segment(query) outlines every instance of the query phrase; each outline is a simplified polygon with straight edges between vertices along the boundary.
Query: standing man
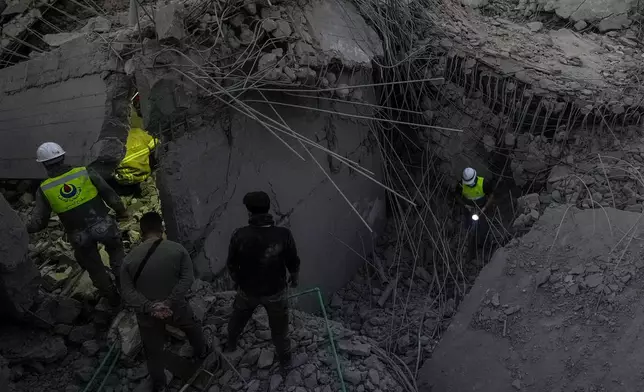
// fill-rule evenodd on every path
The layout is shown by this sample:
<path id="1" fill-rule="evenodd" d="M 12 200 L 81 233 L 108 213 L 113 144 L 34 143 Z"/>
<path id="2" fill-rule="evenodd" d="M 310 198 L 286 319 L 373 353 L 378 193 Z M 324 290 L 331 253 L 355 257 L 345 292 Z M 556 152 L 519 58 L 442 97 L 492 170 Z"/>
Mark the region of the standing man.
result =
<path id="1" fill-rule="evenodd" d="M 470 229 L 468 234 L 470 239 L 468 249 L 468 257 L 470 260 L 476 258 L 477 251 L 484 245 L 488 231 L 489 225 L 486 212 L 491 205 L 494 199 L 494 188 L 496 181 L 490 178 L 486 179 L 477 175 L 476 170 L 470 167 L 463 169 L 461 191 L 462 199 L 459 201 L 465 206 L 469 213 L 465 218 L 466 222 L 465 226 Z"/>
<path id="2" fill-rule="evenodd" d="M 27 224 L 28 233 L 39 232 L 47 226 L 52 211 L 58 215 L 64 227 L 74 251 L 76 260 L 88 273 L 98 291 L 109 300 L 110 305 L 117 306 L 121 303 L 117 289 L 121 264 L 124 256 L 124 252 L 120 231 L 117 224 L 109 214 L 109 209 L 106 204 L 115 211 L 119 219 L 127 219 L 128 215 L 125 207 L 120 198 L 104 179 L 90 168 L 82 167 L 72 167 L 64 163 L 65 152 L 59 144 L 48 142 L 41 145 L 37 150 L 37 161 L 43 164 L 49 178 L 42 182 L 36 194 L 36 204 Z M 104 244 L 109 257 L 111 269 L 116 280 L 114 283 L 102 262 L 97 246 L 98 242 Z"/>
<path id="3" fill-rule="evenodd" d="M 289 229 L 275 226 L 273 218 L 269 213 L 270 200 L 266 192 L 252 192 L 245 195 L 243 201 L 249 213 L 249 225 L 238 229 L 233 233 L 230 243 L 227 265 L 232 278 L 239 289 L 233 305 L 233 311 L 228 326 L 228 341 L 225 351 L 235 351 L 238 339 L 255 310 L 260 305 L 264 306 L 267 312 L 273 341 L 282 367 L 288 366 L 291 360 L 290 343 L 288 337 L 288 326 L 289 320 L 287 296 L 287 270 L 290 277 L 290 287 L 297 287 L 300 262 L 293 237 Z"/>
<path id="4" fill-rule="evenodd" d="M 143 242 L 131 250 L 122 266 L 121 279 L 121 288 L 123 297 L 127 305 L 133 308 L 137 315 L 140 332 L 146 355 L 153 392 L 165 391 L 166 383 L 164 364 L 162 355 L 165 342 L 165 329 L 167 323 L 176 326 L 184 332 L 193 348 L 196 357 L 202 359 L 208 355 L 209 351 L 200 326 L 195 322 L 192 310 L 185 296 L 194 281 L 193 263 L 186 249 L 178 243 L 163 239 L 163 224 L 161 216 L 155 212 L 148 212 L 139 219 Z"/>

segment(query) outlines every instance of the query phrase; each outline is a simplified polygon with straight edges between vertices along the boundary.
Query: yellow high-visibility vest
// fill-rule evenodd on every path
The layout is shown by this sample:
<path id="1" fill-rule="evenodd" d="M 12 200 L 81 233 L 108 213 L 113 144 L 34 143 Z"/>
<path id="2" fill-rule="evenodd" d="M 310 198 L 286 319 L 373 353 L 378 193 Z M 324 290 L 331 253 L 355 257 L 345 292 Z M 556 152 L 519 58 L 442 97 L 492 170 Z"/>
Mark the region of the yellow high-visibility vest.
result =
<path id="1" fill-rule="evenodd" d="M 473 186 L 462 184 L 462 194 L 465 198 L 469 200 L 474 201 L 484 198 L 485 196 L 484 187 L 483 189 L 484 177 L 477 177 L 476 184 Z"/>
<path id="2" fill-rule="evenodd" d="M 124 158 L 116 169 L 114 175 L 117 182 L 123 185 L 129 185 L 142 182 L 149 177 L 151 173 L 151 169 L 149 161 L 149 156 L 151 152 L 155 147 L 158 141 L 150 135 L 145 130 L 138 128 L 131 128 L 126 142 L 126 154 Z"/>
<path id="3" fill-rule="evenodd" d="M 95 198 L 98 194 L 98 190 L 93 184 L 85 167 L 77 167 L 57 177 L 47 179 L 42 182 L 40 187 L 44 195 L 48 201 L 53 211 L 58 214 L 63 213 L 88 202 Z"/>

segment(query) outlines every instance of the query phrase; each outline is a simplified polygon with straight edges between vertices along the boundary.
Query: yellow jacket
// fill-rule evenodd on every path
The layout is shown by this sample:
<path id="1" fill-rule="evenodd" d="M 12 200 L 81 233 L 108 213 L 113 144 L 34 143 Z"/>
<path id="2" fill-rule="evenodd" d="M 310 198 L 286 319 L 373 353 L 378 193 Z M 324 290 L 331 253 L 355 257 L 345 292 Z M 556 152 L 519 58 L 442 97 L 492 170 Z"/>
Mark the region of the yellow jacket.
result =
<path id="1" fill-rule="evenodd" d="M 152 150 L 156 147 L 158 140 L 153 137 L 144 130 L 138 127 L 134 127 L 135 119 L 133 114 L 131 122 L 133 123 L 131 128 L 130 128 L 126 144 L 126 155 L 115 171 L 114 177 L 119 184 L 128 185 L 139 183 L 147 179 L 151 175 L 151 170 L 149 157 Z"/>

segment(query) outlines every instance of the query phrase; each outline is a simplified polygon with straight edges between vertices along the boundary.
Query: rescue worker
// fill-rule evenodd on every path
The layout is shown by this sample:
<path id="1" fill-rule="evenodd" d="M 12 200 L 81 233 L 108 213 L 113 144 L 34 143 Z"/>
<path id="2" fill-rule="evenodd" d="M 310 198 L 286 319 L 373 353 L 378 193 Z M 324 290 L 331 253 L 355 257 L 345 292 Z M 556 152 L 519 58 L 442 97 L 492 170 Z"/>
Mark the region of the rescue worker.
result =
<path id="1" fill-rule="evenodd" d="M 477 250 L 482 247 L 485 242 L 485 236 L 487 235 L 488 223 L 486 212 L 494 200 L 494 192 L 495 180 L 478 176 L 476 170 L 470 167 L 468 167 L 463 170 L 462 176 L 461 193 L 462 198 L 461 203 L 465 206 L 469 213 L 465 218 L 465 226 L 468 231 L 469 238 L 468 257 L 470 260 L 476 258 Z"/>
<path id="2" fill-rule="evenodd" d="M 152 391 L 165 391 L 166 382 L 163 355 L 166 323 L 172 325 L 182 330 L 193 348 L 195 356 L 199 359 L 205 359 L 210 350 L 206 342 L 200 325 L 196 323 L 192 309 L 185 297 L 194 280 L 193 263 L 186 249 L 180 244 L 163 238 L 163 224 L 161 216 L 155 212 L 148 212 L 141 217 L 140 226 L 143 242 L 131 250 L 123 263 L 121 275 L 121 289 L 125 303 L 136 311 L 139 328 L 146 355 Z"/>
<path id="3" fill-rule="evenodd" d="M 487 180 L 482 177 L 478 176 L 476 170 L 470 167 L 463 169 L 461 191 L 462 196 L 466 201 L 465 206 L 470 206 L 469 210 L 481 215 L 487 210 L 493 201 L 494 197 L 494 188 L 495 180 L 488 178 Z"/>
<path id="4" fill-rule="evenodd" d="M 88 273 L 93 283 L 102 295 L 107 298 L 111 306 L 119 306 L 120 300 L 117 288 L 121 263 L 125 254 L 117 222 L 109 215 L 109 209 L 106 204 L 115 211 L 119 219 L 128 219 L 127 209 L 119 197 L 100 175 L 90 168 L 82 167 L 72 167 L 64 163 L 65 152 L 60 145 L 48 141 L 37 148 L 37 161 L 43 164 L 49 178 L 42 182 L 36 194 L 36 205 L 26 226 L 30 233 L 38 232 L 47 227 L 51 212 L 57 213 L 73 248 L 76 260 Z M 102 261 L 97 246 L 101 242 L 108 253 L 111 269 L 116 280 L 116 284 L 112 280 Z"/>
<path id="5" fill-rule="evenodd" d="M 282 368 L 290 367 L 291 357 L 290 343 L 288 336 L 289 319 L 287 295 L 287 286 L 297 287 L 300 263 L 294 239 L 289 229 L 281 227 L 276 227 L 272 216 L 269 212 L 270 200 L 266 192 L 247 193 L 242 200 L 249 213 L 249 225 L 235 230 L 230 242 L 227 264 L 230 274 L 238 289 L 233 305 L 233 310 L 228 326 L 228 340 L 225 350 L 230 352 L 236 349 L 239 337 L 258 306 L 262 305 L 267 311 L 272 338 Z M 287 271 L 290 277 L 287 281 Z"/>
<path id="6" fill-rule="evenodd" d="M 150 135 L 143 128 L 143 122 L 138 112 L 137 106 L 138 100 L 138 92 L 133 99 L 130 108 L 130 128 L 126 143 L 126 152 L 125 156 L 116 169 L 113 175 L 116 189 L 122 193 L 135 193 L 139 191 L 139 184 L 143 182 L 151 175 L 153 164 L 151 161 L 153 151 L 158 143 L 158 140 Z"/>

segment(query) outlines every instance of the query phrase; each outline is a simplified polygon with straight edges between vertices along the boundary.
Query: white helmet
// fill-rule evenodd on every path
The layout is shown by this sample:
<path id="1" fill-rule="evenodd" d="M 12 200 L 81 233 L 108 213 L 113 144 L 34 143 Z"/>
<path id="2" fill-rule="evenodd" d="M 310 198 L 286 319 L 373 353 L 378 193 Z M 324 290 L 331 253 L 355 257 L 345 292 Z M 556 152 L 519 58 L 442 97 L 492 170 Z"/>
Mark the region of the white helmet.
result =
<path id="1" fill-rule="evenodd" d="M 64 156 L 65 152 L 62 147 L 58 144 L 53 142 L 47 142 L 40 145 L 37 150 L 37 162 L 42 163 Z"/>
<path id="2" fill-rule="evenodd" d="M 464 185 L 474 185 L 476 182 L 477 177 L 477 173 L 476 170 L 470 167 L 468 167 L 463 170 L 462 179 L 462 181 Z"/>

